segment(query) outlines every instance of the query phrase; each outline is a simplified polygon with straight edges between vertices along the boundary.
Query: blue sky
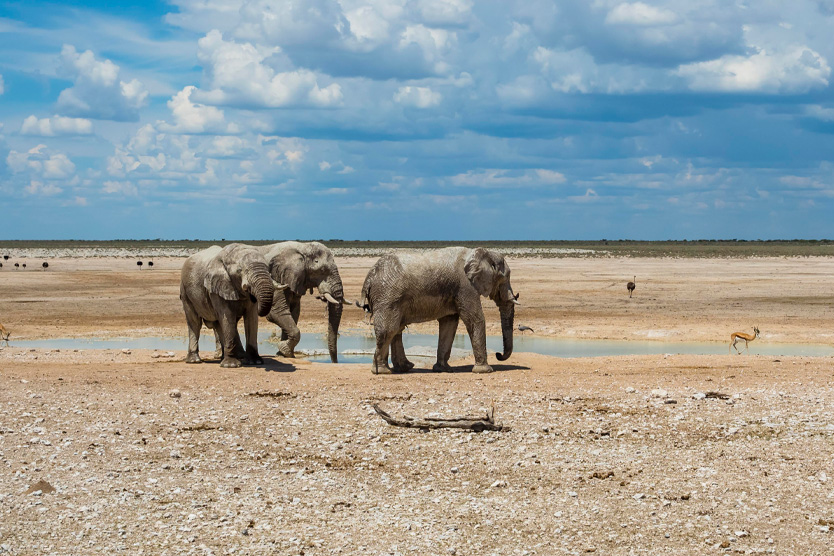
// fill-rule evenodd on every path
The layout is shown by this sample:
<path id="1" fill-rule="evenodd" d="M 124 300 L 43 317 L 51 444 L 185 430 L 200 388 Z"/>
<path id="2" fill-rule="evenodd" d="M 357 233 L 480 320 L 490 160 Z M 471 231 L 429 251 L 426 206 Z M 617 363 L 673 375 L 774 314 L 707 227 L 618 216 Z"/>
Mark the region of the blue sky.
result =
<path id="1" fill-rule="evenodd" d="M 834 0 L 763 1 L 473 0 L 193 0 L 105 2 L 25 0 L 0 6 L 0 203 L 5 227 L 0 239 L 81 238 L 567 239 L 834 238 L 834 96 L 832 90 Z"/>

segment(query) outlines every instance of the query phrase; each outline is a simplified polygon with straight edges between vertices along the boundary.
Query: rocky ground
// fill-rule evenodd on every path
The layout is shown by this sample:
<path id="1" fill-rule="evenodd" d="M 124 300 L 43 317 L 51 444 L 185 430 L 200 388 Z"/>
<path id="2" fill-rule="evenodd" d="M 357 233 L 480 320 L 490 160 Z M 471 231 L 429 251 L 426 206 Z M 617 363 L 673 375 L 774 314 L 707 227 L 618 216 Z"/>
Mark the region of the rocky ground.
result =
<path id="1" fill-rule="evenodd" d="M 415 373 L 375 378 L 364 365 L 329 365 L 269 360 L 264 368 L 222 369 L 214 362 L 192 367 L 158 353 L 110 351 L 56 353 L 9 348 L 0 353 L 0 392 L 0 554 L 88 554 L 126 552 L 138 554 L 688 554 L 721 553 L 823 554 L 834 544 L 832 369 L 831 359 L 698 356 L 654 356 L 565 360 L 521 354 L 489 376 L 469 373 L 465 360 L 454 374 Z M 495 409 L 496 419 L 512 429 L 505 432 L 424 431 L 391 427 L 373 412 L 373 402 L 395 416 L 453 416 Z"/>
<path id="2" fill-rule="evenodd" d="M 562 359 L 516 353 L 489 375 L 470 374 L 471 359 L 452 361 L 458 372 L 372 376 L 367 365 L 329 365 L 267 357 L 265 366 L 223 370 L 216 362 L 186 366 L 182 352 L 21 349 L 12 343 L 0 352 L 0 554 L 703 554 L 708 553 L 827 554 L 834 542 L 834 358 L 672 355 Z M 825 342 L 832 330 L 831 259 L 716 260 L 510 260 L 523 303 L 517 320 L 538 326 L 537 334 L 605 338 L 723 337 L 736 328 L 759 325 L 763 332 L 801 342 Z M 149 272 L 129 268 L 135 261 L 111 259 L 66 260 L 47 271 L 1 271 L 0 323 L 28 337 L 138 333 L 184 333 L 175 290 L 179 259 L 171 257 Z M 499 432 L 425 431 L 388 426 L 371 408 L 375 402 L 394 416 L 457 416 L 488 411 L 511 430 Z M 372 258 L 340 260 L 348 296 L 358 286 Z M 308 298 L 302 322 L 309 328 L 324 318 Z M 638 289 L 629 301 L 622 277 L 637 273 Z M 362 322 L 358 310 L 346 313 L 345 322 Z"/>

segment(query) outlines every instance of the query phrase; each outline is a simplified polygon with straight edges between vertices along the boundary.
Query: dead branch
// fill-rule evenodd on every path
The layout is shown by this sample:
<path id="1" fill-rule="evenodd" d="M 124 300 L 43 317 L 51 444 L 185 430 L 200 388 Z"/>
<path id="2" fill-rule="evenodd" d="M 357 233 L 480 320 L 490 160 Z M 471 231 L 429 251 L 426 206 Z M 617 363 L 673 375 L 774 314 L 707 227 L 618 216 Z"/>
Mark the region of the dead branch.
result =
<path id="1" fill-rule="evenodd" d="M 380 417 L 388 423 L 394 426 L 411 428 L 428 429 L 451 428 L 469 430 L 476 432 L 481 432 L 486 430 L 495 431 L 509 431 L 510 428 L 494 422 L 494 406 L 491 412 L 483 416 L 468 416 L 448 418 L 416 418 L 405 415 L 401 420 L 393 417 L 384 410 L 380 408 L 378 404 L 373 404 L 373 408 Z"/>

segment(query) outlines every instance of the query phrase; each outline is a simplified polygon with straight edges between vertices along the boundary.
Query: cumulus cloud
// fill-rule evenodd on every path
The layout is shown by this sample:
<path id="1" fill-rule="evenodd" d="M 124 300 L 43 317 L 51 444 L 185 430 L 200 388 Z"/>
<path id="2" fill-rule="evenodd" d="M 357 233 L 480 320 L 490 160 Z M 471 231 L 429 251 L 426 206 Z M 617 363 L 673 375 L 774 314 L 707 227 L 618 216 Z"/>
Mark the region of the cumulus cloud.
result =
<path id="1" fill-rule="evenodd" d="M 568 180 L 562 173 L 547 169 L 538 169 L 519 171 L 503 169 L 489 169 L 480 171 L 471 170 L 465 173 L 455 175 L 448 179 L 454 186 L 465 186 L 489 188 L 507 188 L 525 186 L 556 185 L 564 183 Z"/>
<path id="2" fill-rule="evenodd" d="M 91 121 L 87 119 L 64 117 L 56 115 L 51 118 L 44 118 L 40 119 L 33 115 L 29 115 L 24 121 L 21 127 L 20 134 L 26 135 L 50 137 L 62 135 L 91 135 L 93 130 Z"/>
<path id="3" fill-rule="evenodd" d="M 637 2 L 633 3 L 623 3 L 616 6 L 606 15 L 605 22 L 609 24 L 634 25 L 644 26 L 661 25 L 667 25 L 676 22 L 678 18 L 674 11 L 671 10 L 648 5 L 642 2 Z"/>
<path id="4" fill-rule="evenodd" d="M 676 73 L 687 80 L 691 89 L 701 91 L 776 93 L 802 93 L 828 86 L 831 69 L 826 59 L 814 50 L 804 46 L 794 46 L 784 49 L 768 50 L 761 48 L 749 56 L 725 56 L 715 60 L 684 65 L 678 68 Z"/>
<path id="5" fill-rule="evenodd" d="M 427 108 L 439 105 L 442 99 L 442 95 L 434 91 L 427 87 L 405 86 L 399 88 L 394 96 L 394 100 L 399 103 L 408 106 L 420 108 Z"/>
<path id="6" fill-rule="evenodd" d="M 277 72 L 266 63 L 267 59 L 281 51 L 278 47 L 259 47 L 252 44 L 224 40 L 220 32 L 214 30 L 198 41 L 198 57 L 204 65 L 211 90 L 197 92 L 194 97 L 211 104 L 231 104 L 271 108 L 301 105 L 323 107 L 340 105 L 343 97 L 340 85 L 334 82 L 322 88 L 319 84 L 319 76 L 307 69 L 291 69 L 287 71 Z"/>
<path id="7" fill-rule="evenodd" d="M 168 101 L 167 106 L 171 111 L 174 121 L 173 125 L 164 122 L 159 124 L 159 130 L 168 133 L 175 133 L 192 134 L 236 132 L 236 127 L 226 123 L 223 111 L 213 106 L 208 106 L 192 102 L 190 97 L 197 87 L 187 86 Z"/>
<path id="8" fill-rule="evenodd" d="M 75 175 L 76 168 L 73 162 L 64 153 L 54 153 L 49 150 L 46 145 L 40 144 L 25 152 L 11 150 L 6 159 L 6 163 L 12 174 L 17 175 L 25 179 L 28 183 L 24 189 L 27 194 L 34 195 L 52 196 L 60 193 L 63 189 L 55 182 L 66 181 Z"/>
<path id="9" fill-rule="evenodd" d="M 73 86 L 60 92 L 57 104 L 59 112 L 71 116 L 120 121 L 133 121 L 138 119 L 138 111 L 148 103 L 148 93 L 143 84 L 137 80 L 125 81 L 119 79 L 120 67 L 109 60 L 98 60 L 91 50 L 79 53 L 73 45 L 64 45 L 60 57 L 60 74 L 74 82 Z"/>

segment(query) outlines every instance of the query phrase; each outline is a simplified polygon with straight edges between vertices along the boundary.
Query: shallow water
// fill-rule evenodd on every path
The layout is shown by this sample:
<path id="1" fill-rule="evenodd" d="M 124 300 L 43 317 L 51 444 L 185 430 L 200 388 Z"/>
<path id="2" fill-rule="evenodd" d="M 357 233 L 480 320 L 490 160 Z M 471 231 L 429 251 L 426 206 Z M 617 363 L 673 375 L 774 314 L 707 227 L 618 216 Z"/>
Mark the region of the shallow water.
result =
<path id="1" fill-rule="evenodd" d="M 514 341 L 514 353 L 535 353 L 566 358 L 650 354 L 728 354 L 728 344 L 719 343 L 643 341 L 575 340 L 515 334 Z M 187 349 L 187 339 L 148 337 L 134 338 L 88 339 L 58 338 L 41 340 L 9 341 L 10 347 L 54 349 L 152 349 L 163 351 L 178 351 Z M 784 356 L 834 356 L 834 346 L 829 345 L 769 343 L 760 339 L 750 344 L 749 353 L 753 355 Z M 339 361 L 345 363 L 370 363 L 375 346 L 375 339 L 363 331 L 345 331 L 339 338 Z M 404 333 L 403 342 L 410 359 L 416 359 L 421 363 L 432 363 L 436 357 L 437 335 Z M 330 362 L 324 334 L 303 334 L 296 351 L 298 356 L 304 354 L 307 359 L 318 362 Z M 471 356 L 471 346 L 467 334 L 458 334 L 453 345 L 453 357 Z M 274 338 L 269 330 L 259 333 L 259 349 L 262 354 L 269 355 L 276 353 L 276 346 L 268 340 Z M 214 353 L 214 336 L 210 333 L 201 337 L 200 348 L 203 353 Z M 487 340 L 488 350 L 492 353 L 502 350 L 502 337 L 490 336 Z"/>

